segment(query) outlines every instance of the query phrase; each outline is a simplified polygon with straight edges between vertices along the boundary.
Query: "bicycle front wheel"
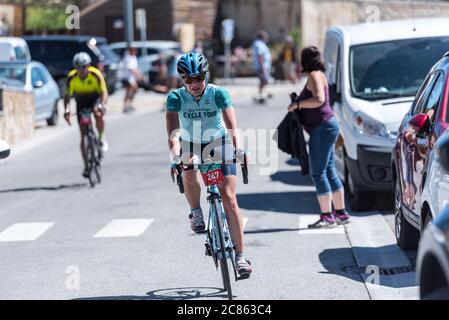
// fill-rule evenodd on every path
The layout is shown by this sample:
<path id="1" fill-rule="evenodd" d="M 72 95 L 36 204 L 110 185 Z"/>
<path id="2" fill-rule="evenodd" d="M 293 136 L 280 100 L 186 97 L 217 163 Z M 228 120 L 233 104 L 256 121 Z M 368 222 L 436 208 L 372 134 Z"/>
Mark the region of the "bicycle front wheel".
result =
<path id="1" fill-rule="evenodd" d="M 217 226 L 217 236 L 220 250 L 221 254 L 219 258 L 220 266 L 222 277 L 224 289 L 227 293 L 229 301 L 233 299 L 232 291 L 230 281 L 229 271 L 226 252 L 226 244 L 223 232 L 223 225 L 221 207 L 217 202 L 219 201 L 217 199 L 214 204 L 216 224 Z"/>

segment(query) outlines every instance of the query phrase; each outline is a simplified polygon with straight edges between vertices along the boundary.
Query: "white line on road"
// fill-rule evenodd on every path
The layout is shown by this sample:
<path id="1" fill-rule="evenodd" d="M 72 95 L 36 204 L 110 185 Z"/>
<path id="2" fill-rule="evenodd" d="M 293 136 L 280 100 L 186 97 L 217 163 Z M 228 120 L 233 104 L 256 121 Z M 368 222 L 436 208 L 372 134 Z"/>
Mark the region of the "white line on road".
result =
<path id="1" fill-rule="evenodd" d="M 32 241 L 37 239 L 46 232 L 46 231 L 55 224 L 52 222 L 42 222 L 40 223 L 18 223 L 14 224 L 5 230 L 0 234 L 0 242 L 21 241 Z"/>
<path id="2" fill-rule="evenodd" d="M 309 229 L 307 225 L 312 224 L 318 220 L 319 216 L 317 215 L 309 214 L 311 215 L 300 215 L 299 217 L 299 221 L 298 225 L 299 227 L 298 234 L 302 235 L 307 234 L 345 234 L 345 231 L 343 226 L 338 226 L 333 228 L 327 229 Z"/>
<path id="3" fill-rule="evenodd" d="M 249 218 L 245 217 L 243 219 L 243 230 L 245 230 L 247 223 Z"/>
<path id="4" fill-rule="evenodd" d="M 93 236 L 96 238 L 121 237 L 136 237 L 141 235 L 150 225 L 155 219 L 117 219 L 112 221 Z"/>

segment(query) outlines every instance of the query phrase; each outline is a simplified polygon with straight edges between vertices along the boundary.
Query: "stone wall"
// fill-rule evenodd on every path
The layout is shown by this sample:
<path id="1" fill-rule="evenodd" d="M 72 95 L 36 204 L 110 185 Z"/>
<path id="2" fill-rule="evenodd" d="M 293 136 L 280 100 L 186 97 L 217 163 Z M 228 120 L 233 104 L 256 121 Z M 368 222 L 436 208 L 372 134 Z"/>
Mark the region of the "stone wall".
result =
<path id="1" fill-rule="evenodd" d="M 447 16 L 449 19 L 449 3 L 438 1 L 403 1 L 395 0 L 389 1 L 375 0 L 371 1 L 361 0 L 301 0 L 301 19 L 302 41 L 303 46 L 315 45 L 323 49 L 325 33 L 329 27 L 339 25 L 346 25 L 365 22 L 369 23 L 377 21 L 425 17 L 436 17 Z"/>
<path id="2" fill-rule="evenodd" d="M 13 144 L 21 140 L 30 138 L 34 135 L 35 125 L 34 118 L 35 120 L 35 115 L 34 98 L 32 94 L 23 91 L 4 88 L 6 89 L 0 89 L 0 95 L 2 110 L 0 113 L 0 139 L 5 140 L 9 144 Z"/>
<path id="3" fill-rule="evenodd" d="M 215 36 L 218 37 L 220 32 L 220 24 L 223 19 L 231 18 L 235 20 L 235 38 L 232 45 L 238 45 L 249 46 L 255 38 L 259 30 L 264 30 L 269 33 L 271 41 L 277 43 L 284 41 L 286 35 L 294 28 L 300 26 L 301 12 L 301 0 L 221 0 L 219 6 L 219 10 L 215 27 Z"/>

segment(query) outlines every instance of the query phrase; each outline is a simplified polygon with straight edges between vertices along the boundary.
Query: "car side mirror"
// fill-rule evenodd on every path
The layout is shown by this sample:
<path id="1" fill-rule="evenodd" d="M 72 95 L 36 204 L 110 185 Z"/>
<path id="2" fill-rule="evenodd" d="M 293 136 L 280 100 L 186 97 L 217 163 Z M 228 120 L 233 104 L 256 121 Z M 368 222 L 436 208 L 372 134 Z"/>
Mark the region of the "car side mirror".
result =
<path id="1" fill-rule="evenodd" d="M 44 84 L 43 82 L 39 80 L 40 81 L 35 82 L 33 85 L 34 88 L 41 88 L 45 85 Z"/>
<path id="2" fill-rule="evenodd" d="M 430 124 L 429 117 L 428 115 L 423 113 L 421 113 L 414 115 L 409 121 L 409 125 L 414 126 L 419 129 L 417 133 L 423 133 L 428 128 Z"/>
<path id="3" fill-rule="evenodd" d="M 330 85 L 329 86 L 329 92 L 330 104 L 332 105 L 336 102 L 340 103 L 341 101 L 341 93 L 337 92 L 337 84 L 332 84 Z"/>
<path id="4" fill-rule="evenodd" d="M 3 159 L 7 158 L 10 154 L 10 146 L 4 141 L 0 139 L 0 159 Z"/>

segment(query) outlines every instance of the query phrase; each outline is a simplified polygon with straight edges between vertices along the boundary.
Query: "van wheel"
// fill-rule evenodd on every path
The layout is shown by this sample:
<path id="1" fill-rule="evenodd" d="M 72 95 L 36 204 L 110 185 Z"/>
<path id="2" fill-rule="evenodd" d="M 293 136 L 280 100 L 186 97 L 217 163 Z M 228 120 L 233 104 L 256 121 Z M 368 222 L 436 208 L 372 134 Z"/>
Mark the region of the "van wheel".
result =
<path id="1" fill-rule="evenodd" d="M 47 119 L 47 122 L 48 126 L 56 126 L 58 122 L 59 117 L 58 114 L 58 101 L 55 101 L 55 102 L 52 115 L 51 117 Z"/>
<path id="2" fill-rule="evenodd" d="M 371 193 L 356 190 L 354 186 L 353 180 L 346 165 L 345 172 L 345 181 L 344 185 L 345 189 L 345 193 L 348 195 L 349 203 L 351 210 L 356 211 L 364 211 L 369 210 L 373 208 L 374 204 L 375 197 Z"/>
<path id="3" fill-rule="evenodd" d="M 410 224 L 404 217 L 402 206 L 402 195 L 399 182 L 399 178 L 397 178 L 395 182 L 395 208 L 394 212 L 395 218 L 395 235 L 397 243 L 400 248 L 404 250 L 415 250 L 417 249 L 420 236 L 419 231 Z"/>

